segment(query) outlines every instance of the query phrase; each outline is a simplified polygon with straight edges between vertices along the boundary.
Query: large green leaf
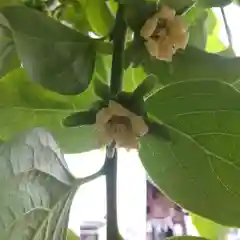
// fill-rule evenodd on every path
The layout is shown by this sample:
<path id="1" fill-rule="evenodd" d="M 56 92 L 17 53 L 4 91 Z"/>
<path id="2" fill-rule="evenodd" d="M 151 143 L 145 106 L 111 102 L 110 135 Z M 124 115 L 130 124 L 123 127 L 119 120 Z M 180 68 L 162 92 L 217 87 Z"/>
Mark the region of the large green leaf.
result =
<path id="1" fill-rule="evenodd" d="M 25 129 L 33 128 L 37 126 L 41 126 L 46 128 L 53 133 L 63 151 L 69 153 L 86 151 L 97 148 L 97 145 L 94 127 L 89 125 L 76 128 L 64 128 L 61 123 L 64 118 L 76 111 L 88 109 L 96 99 L 91 87 L 81 95 L 73 97 L 66 97 L 44 89 L 33 82 L 29 81 L 22 68 L 13 72 L 0 81 L 0 138 L 5 139 L 10 137 L 17 132 L 22 131 Z"/>
<path id="2" fill-rule="evenodd" d="M 1 9 L 2 13 L 8 21 L 11 28 L 18 53 L 25 70 L 33 81 L 40 83 L 45 87 L 62 94 L 76 94 L 84 91 L 88 86 L 91 79 L 94 67 L 95 55 L 95 51 L 93 43 L 90 39 L 39 12 L 23 6 L 14 6 Z"/>
<path id="3" fill-rule="evenodd" d="M 198 231 L 200 235 L 201 236 L 206 238 L 210 240 L 224 240 L 226 239 L 229 228 L 226 227 L 216 223 L 212 221 L 197 215 L 191 213 L 191 216 L 193 224 L 194 224 Z"/>
<path id="4" fill-rule="evenodd" d="M 142 138 L 142 144 L 140 154 L 143 163 L 150 176 L 169 197 L 190 211 L 221 224 L 226 225 L 240 226 L 240 221 L 239 217 L 240 211 L 239 203 L 240 199 L 240 189 L 239 185 L 240 177 L 239 171 L 240 167 L 239 161 L 240 155 L 240 93 L 230 85 L 219 81 L 207 80 L 197 81 L 181 82 L 164 87 L 146 101 L 146 109 L 150 117 L 163 124 L 168 130 L 171 141 L 163 141 L 155 132 Z"/>
<path id="5" fill-rule="evenodd" d="M 2 7 L 10 5 L 15 5 L 21 3 L 21 0 L 1 0 L 0 3 L 0 7 Z"/>
<path id="6" fill-rule="evenodd" d="M 13 40 L 11 34 L 11 32 L 6 28 L 2 26 L 0 28 L 0 77 L 4 76 L 4 75 L 10 71 L 15 68 L 20 67 L 20 63 L 17 55 Z"/>
<path id="7" fill-rule="evenodd" d="M 146 49 L 141 41 L 136 39 L 130 47 L 126 51 L 125 55 L 126 61 L 126 65 L 131 63 L 137 66 L 142 65 L 144 69 L 147 74 L 155 74 L 163 85 L 175 82 L 184 81 L 204 79 L 214 79 L 228 82 L 232 83 L 240 78 L 240 57 L 232 58 L 220 56 L 216 54 L 208 53 L 196 48 L 188 46 L 186 50 L 175 55 L 171 63 L 160 61 L 155 58 L 150 56 Z"/>
<path id="8" fill-rule="evenodd" d="M 0 208 L 1 212 L 0 238 L 4 240 L 66 240 L 69 211 L 73 197 L 77 188 L 74 182 L 74 179 L 68 170 L 64 157 L 51 135 L 42 129 L 35 129 L 27 133 L 19 136 L 9 142 L 5 143 L 0 146 L 0 180 L 1 190 L 0 194 L 1 198 Z"/>

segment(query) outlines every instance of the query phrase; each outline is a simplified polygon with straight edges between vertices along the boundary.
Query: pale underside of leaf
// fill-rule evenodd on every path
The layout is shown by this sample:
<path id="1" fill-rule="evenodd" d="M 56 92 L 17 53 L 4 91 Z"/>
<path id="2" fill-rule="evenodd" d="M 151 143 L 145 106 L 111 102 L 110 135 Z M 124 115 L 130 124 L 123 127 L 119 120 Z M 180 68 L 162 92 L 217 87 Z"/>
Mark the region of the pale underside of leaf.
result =
<path id="1" fill-rule="evenodd" d="M 42 129 L 35 129 L 28 133 L 20 136 L 0 146 L 0 181 L 1 189 L 0 196 L 1 200 L 0 205 L 0 238 L 4 240 L 65 240 L 67 232 L 67 227 L 69 211 L 73 197 L 78 186 L 73 184 L 74 180 L 73 176 L 69 172 L 65 160 L 57 145 L 49 133 Z"/>

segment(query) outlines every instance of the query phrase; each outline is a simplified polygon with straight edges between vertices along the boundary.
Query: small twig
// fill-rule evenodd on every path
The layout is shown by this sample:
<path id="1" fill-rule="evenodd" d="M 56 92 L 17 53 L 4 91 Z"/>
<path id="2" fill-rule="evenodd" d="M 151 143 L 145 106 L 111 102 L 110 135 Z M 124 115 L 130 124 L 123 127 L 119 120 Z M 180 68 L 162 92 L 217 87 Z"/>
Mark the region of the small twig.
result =
<path id="1" fill-rule="evenodd" d="M 82 185 L 87 183 L 93 180 L 94 180 L 99 177 L 104 175 L 105 171 L 105 163 L 104 166 L 97 172 L 89 176 L 82 178 L 77 179 L 77 184 L 78 184 Z"/>
<path id="2" fill-rule="evenodd" d="M 107 160 L 106 158 L 105 161 L 103 165 L 100 170 L 89 176 L 82 178 L 78 178 L 76 182 L 81 185 L 85 184 L 91 181 L 96 179 L 97 178 L 102 176 L 106 174 L 106 170 Z"/>
<path id="3" fill-rule="evenodd" d="M 230 28 L 228 24 L 225 12 L 223 7 L 219 8 L 221 9 L 221 11 L 224 23 L 227 36 L 229 44 L 230 47 L 233 48 L 232 36 Z"/>

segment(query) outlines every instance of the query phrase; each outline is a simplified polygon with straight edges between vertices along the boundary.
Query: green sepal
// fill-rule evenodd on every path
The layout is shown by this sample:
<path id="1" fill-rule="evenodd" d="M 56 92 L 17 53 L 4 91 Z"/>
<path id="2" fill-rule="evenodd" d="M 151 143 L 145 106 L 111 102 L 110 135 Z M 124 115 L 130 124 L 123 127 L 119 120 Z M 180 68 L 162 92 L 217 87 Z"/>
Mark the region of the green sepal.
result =
<path id="1" fill-rule="evenodd" d="M 70 115 L 66 118 L 63 121 L 63 125 L 66 127 L 78 127 L 84 125 L 90 125 L 95 123 L 96 117 L 96 112 L 91 110 L 90 111 L 86 111 L 76 112 Z"/>

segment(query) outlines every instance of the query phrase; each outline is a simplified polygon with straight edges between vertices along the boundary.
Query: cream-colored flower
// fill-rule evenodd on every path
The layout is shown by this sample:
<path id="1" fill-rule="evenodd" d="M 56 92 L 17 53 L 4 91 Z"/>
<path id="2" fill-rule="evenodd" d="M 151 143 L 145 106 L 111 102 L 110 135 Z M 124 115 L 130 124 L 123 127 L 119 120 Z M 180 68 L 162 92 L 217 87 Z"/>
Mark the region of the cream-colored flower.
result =
<path id="1" fill-rule="evenodd" d="M 172 61 L 172 57 L 178 49 L 185 49 L 187 45 L 189 37 L 189 32 L 188 34 L 187 28 L 181 16 L 175 16 L 176 12 L 172 9 L 166 6 L 164 6 L 149 19 L 145 23 L 140 32 L 141 36 L 146 40 L 145 45 L 149 53 L 153 56 L 160 60 L 168 61 Z"/>
<path id="2" fill-rule="evenodd" d="M 113 141 L 117 142 L 116 143 L 117 147 L 122 147 L 128 149 L 138 149 L 139 145 L 138 141 L 139 137 L 147 133 L 148 127 L 141 116 L 138 116 L 122 106 L 118 103 L 114 101 L 110 101 L 108 107 L 101 109 L 96 115 L 96 126 L 99 131 L 99 142 L 101 146 L 109 144 Z"/>

